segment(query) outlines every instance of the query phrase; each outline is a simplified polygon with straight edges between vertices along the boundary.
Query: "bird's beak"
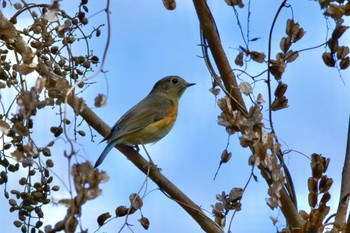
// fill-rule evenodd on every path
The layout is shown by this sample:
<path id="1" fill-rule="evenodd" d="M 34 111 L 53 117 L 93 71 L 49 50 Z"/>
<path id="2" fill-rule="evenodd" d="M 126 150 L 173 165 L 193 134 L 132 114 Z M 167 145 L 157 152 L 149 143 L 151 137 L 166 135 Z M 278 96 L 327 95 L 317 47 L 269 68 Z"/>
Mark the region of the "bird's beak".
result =
<path id="1" fill-rule="evenodd" d="M 185 87 L 189 87 L 195 85 L 196 85 L 196 83 L 187 83 L 187 86 Z"/>

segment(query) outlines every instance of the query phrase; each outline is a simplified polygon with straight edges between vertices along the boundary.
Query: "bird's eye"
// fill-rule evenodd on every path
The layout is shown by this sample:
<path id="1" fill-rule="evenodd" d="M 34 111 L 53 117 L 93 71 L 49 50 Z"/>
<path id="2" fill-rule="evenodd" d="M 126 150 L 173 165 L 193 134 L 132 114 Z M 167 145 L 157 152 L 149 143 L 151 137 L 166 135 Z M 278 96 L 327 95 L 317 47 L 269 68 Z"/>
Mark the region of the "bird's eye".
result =
<path id="1" fill-rule="evenodd" d="M 171 78 L 171 83 L 175 85 L 178 85 L 179 84 L 179 80 L 177 78 L 173 78 L 172 80 Z"/>

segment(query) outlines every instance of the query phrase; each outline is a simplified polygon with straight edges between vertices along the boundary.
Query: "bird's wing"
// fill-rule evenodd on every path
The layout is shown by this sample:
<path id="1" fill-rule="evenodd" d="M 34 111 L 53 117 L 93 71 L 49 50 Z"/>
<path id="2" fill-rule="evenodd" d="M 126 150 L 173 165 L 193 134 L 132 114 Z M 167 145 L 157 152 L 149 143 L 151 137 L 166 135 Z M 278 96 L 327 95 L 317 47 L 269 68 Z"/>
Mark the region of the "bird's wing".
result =
<path id="1" fill-rule="evenodd" d="M 123 136 L 145 128 L 148 125 L 157 121 L 161 120 L 169 114 L 169 112 L 175 103 L 171 99 L 166 99 L 161 96 L 153 96 L 153 98 L 149 98 L 149 95 L 141 101 L 124 114 L 112 128 L 109 134 L 105 137 L 103 141 L 107 140 L 109 142 L 114 141 Z"/>

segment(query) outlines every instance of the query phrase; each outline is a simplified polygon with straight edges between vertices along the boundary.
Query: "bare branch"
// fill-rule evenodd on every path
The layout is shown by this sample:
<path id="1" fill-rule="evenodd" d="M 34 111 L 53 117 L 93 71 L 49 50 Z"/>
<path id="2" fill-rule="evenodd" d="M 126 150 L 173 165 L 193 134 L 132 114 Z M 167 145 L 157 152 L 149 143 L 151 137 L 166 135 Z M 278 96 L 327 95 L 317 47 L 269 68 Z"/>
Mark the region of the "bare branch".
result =
<path id="1" fill-rule="evenodd" d="M 345 219 L 346 219 L 347 211 L 349 203 L 350 189 L 350 181 L 349 183 L 350 177 L 350 117 L 349 119 L 348 133 L 347 140 L 347 145 L 346 150 L 345 159 L 342 172 L 342 179 L 341 184 L 340 197 L 337 212 L 335 218 L 335 226 L 339 231 L 344 229 Z M 346 228 L 346 232 L 350 232 L 350 219 L 348 219 Z"/>
<path id="2" fill-rule="evenodd" d="M 200 22 L 201 30 L 203 30 L 204 36 L 208 43 L 211 52 L 217 66 L 225 87 L 231 98 L 234 109 L 240 110 L 243 114 L 247 112 L 244 102 L 239 90 L 235 75 L 233 73 L 228 60 L 226 56 L 223 48 L 212 17 L 209 9 L 207 6 L 206 1 L 198 0 L 194 0 L 193 2 L 197 12 L 198 17 Z"/>

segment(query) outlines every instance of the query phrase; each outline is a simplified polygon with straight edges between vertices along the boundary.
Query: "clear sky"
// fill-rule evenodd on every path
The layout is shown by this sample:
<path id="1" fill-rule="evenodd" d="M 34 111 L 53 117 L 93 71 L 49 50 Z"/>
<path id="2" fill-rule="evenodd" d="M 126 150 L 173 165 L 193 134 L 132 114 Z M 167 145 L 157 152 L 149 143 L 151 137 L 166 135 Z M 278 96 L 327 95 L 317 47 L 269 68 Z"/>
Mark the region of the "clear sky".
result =
<path id="1" fill-rule="evenodd" d="M 240 147 L 237 135 L 231 136 L 228 149 L 233 155 L 228 164 L 223 165 L 215 181 L 213 177 L 219 163 L 222 150 L 226 147 L 227 135 L 224 128 L 217 125 L 217 117 L 220 113 L 213 96 L 208 90 L 211 86 L 211 79 L 201 55 L 198 20 L 192 1 L 177 1 L 177 8 L 173 11 L 166 10 L 161 1 L 143 1 L 111 1 L 111 22 L 112 30 L 111 41 L 105 66 L 106 76 L 100 75 L 91 82 L 97 82 L 82 94 L 88 105 L 93 106 L 93 98 L 99 93 L 106 93 L 109 89 L 107 106 L 94 111 L 111 126 L 117 121 L 122 114 L 148 94 L 156 81 L 167 75 L 179 75 L 189 82 L 198 84 L 189 88 L 182 97 L 177 121 L 172 131 L 165 138 L 153 145 L 148 145 L 147 150 L 164 175 L 168 178 L 211 216 L 211 205 L 216 203 L 215 195 L 224 191 L 228 193 L 233 187 L 244 187 L 252 168 L 248 164 L 249 151 Z M 350 110 L 349 71 L 342 71 L 343 83 L 336 69 L 328 68 L 323 64 L 321 57 L 324 47 L 302 53 L 296 61 L 288 65 L 283 81 L 289 85 L 286 95 L 289 101 L 289 108 L 274 113 L 274 125 L 284 150 L 293 149 L 308 155 L 315 152 L 331 158 L 327 175 L 333 178 L 334 182 L 331 192 L 331 214 L 336 211 L 340 185 L 341 170 L 345 152 L 346 133 Z M 110 178 L 108 182 L 102 185 L 103 193 L 98 199 L 88 202 L 83 208 L 82 224 L 92 232 L 98 229 L 96 221 L 97 215 L 109 211 L 112 215 L 117 206 L 129 204 L 128 197 L 139 190 L 146 177 L 116 150 L 112 150 L 100 168 L 106 171 Z M 157 186 L 149 180 L 142 212 L 151 222 L 148 232 L 188 233 L 202 232 L 199 226 L 174 202 L 156 190 Z M 284 223 L 282 214 L 277 210 L 271 211 L 264 201 L 267 196 L 267 185 L 256 168 L 257 182 L 250 183 L 242 200 L 242 210 L 236 214 L 231 227 L 232 232 L 276 232 L 269 216 L 281 219 L 277 226 L 281 227 Z M 307 32 L 304 37 L 293 49 L 302 49 L 322 44 L 326 38 L 327 28 L 326 21 L 317 2 L 311 1 L 292 0 L 294 18 Z M 218 27 L 224 48 L 233 68 L 237 49 L 243 42 L 239 32 L 233 10 L 223 1 L 208 1 Z M 259 41 L 250 43 L 250 49 L 267 53 L 268 32 L 278 5 L 272 0 L 251 2 L 250 34 L 251 38 L 260 37 Z M 285 157 L 295 183 L 300 209 L 309 210 L 307 199 L 307 178 L 312 174 L 309 167 L 310 161 L 302 155 L 293 152 Z M 89 136 L 77 142 L 76 146 L 79 151 L 79 161 L 86 159 L 94 163 L 106 144 L 97 144 L 103 138 L 97 134 L 96 142 L 91 142 Z M 277 23 L 273 40 L 273 53 L 279 51 L 279 39 L 285 35 L 285 20 L 292 15 L 291 9 L 285 9 Z M 63 207 L 52 206 L 44 221 L 55 223 L 66 212 Z M 0 202 L 1 216 L 5 216 L 5 232 L 11 232 L 13 215 L 8 214 L 6 204 L 2 198 Z M 116 219 L 107 224 L 98 232 L 115 232 L 123 223 L 125 219 Z M 46 132 L 58 118 L 52 117 L 52 113 L 38 114 L 38 120 L 42 117 L 53 120 L 42 124 L 42 132 Z M 67 180 L 67 163 L 63 160 L 56 167 L 55 171 L 63 179 Z M 137 220 L 141 216 L 137 213 L 128 218 L 134 232 L 143 232 Z M 105 43 L 103 36 L 98 41 L 94 40 L 91 46 L 95 54 L 101 54 Z M 255 86 L 254 95 L 261 93 L 267 101 L 267 92 L 265 84 L 261 82 Z M 250 62 L 248 71 L 255 75 L 264 70 L 263 66 Z M 89 8 L 91 13 L 104 9 L 104 2 L 99 1 Z M 90 18 L 91 26 L 96 25 L 104 20 L 104 14 Z M 247 8 L 240 12 L 243 28 L 246 29 L 246 18 Z M 54 193 L 54 198 L 67 198 L 69 193 L 64 192 L 59 195 Z M 54 156 L 62 157 L 62 150 L 56 150 Z M 248 77 L 241 76 L 242 80 L 252 82 Z M 265 108 L 263 112 L 266 120 L 268 113 Z M 252 104 L 247 100 L 248 107 Z M 105 27 L 101 32 L 106 33 Z"/>

